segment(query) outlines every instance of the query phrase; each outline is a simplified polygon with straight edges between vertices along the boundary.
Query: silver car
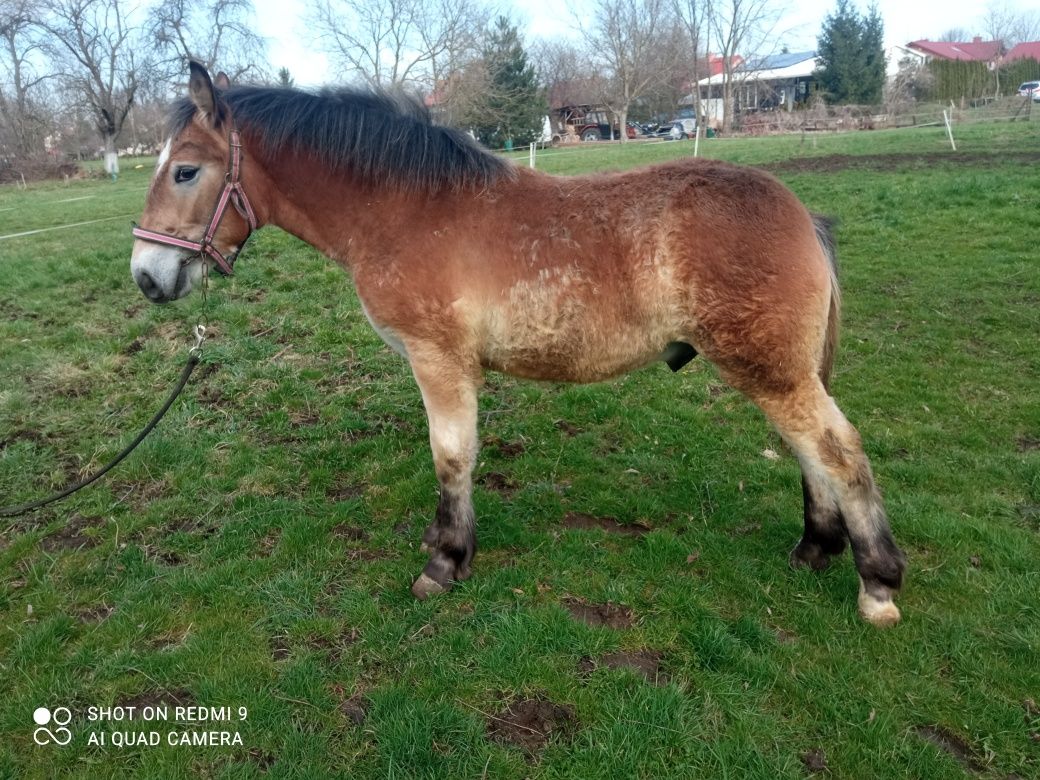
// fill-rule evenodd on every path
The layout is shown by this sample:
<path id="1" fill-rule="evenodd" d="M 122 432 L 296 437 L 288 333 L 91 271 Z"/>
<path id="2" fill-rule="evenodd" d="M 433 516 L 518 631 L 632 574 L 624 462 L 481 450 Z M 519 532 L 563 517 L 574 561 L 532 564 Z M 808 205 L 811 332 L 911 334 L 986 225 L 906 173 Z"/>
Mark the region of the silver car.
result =
<path id="1" fill-rule="evenodd" d="M 684 139 L 692 137 L 696 132 L 696 119 L 692 118 L 679 119 L 674 121 L 669 132 L 669 138 L 676 140 Z"/>

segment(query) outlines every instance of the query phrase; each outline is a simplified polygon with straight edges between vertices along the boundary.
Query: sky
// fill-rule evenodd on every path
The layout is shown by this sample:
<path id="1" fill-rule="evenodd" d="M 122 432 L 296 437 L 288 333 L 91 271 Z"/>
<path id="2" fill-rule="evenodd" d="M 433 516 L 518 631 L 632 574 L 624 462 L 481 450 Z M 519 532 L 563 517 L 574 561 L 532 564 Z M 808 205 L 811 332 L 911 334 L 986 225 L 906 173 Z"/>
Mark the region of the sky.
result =
<path id="1" fill-rule="evenodd" d="M 259 33 L 268 40 L 270 60 L 275 69 L 287 66 L 299 86 L 314 86 L 338 80 L 329 59 L 316 48 L 314 36 L 305 23 L 305 0 L 254 0 L 257 10 Z M 922 38 L 936 38 L 946 30 L 957 27 L 979 35 L 983 34 L 982 21 L 988 3 L 983 0 L 875 0 L 885 24 L 886 48 Z M 836 0 L 800 0 L 793 2 L 776 1 L 776 7 L 782 12 L 776 29 L 777 49 L 786 44 L 791 51 L 813 51 L 823 18 L 836 6 Z M 577 37 L 566 1 L 554 0 L 539 4 L 530 0 L 500 0 L 518 24 L 528 41 L 536 37 Z M 1033 6 L 1011 0 L 1010 7 L 1024 10 Z M 863 0 L 858 4 L 863 11 L 869 3 Z"/>

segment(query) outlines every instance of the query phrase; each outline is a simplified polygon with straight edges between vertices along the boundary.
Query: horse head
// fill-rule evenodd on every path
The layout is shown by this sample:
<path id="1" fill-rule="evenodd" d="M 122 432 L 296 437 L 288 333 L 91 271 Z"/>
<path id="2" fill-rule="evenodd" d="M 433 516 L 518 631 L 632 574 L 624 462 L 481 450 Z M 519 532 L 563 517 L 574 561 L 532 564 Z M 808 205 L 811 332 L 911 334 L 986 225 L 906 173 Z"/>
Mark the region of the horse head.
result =
<path id="1" fill-rule="evenodd" d="M 132 276 L 146 297 L 154 303 L 164 303 L 186 296 L 211 266 L 223 273 L 230 273 L 236 254 L 257 223 L 252 208 L 239 182 L 241 155 L 240 141 L 227 105 L 221 99 L 221 92 L 230 86 L 226 75 L 220 72 L 215 84 L 204 66 L 190 62 L 189 97 L 174 110 L 171 134 L 161 153 L 139 226 L 134 228 L 135 241 L 131 261 Z"/>

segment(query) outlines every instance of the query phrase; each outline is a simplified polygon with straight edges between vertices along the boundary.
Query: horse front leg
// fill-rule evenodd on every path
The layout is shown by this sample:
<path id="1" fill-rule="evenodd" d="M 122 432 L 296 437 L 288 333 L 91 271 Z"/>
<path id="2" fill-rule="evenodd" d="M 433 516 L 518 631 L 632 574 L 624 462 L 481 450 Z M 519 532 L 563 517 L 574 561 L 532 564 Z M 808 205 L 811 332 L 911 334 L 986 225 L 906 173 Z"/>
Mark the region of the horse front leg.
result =
<path id="1" fill-rule="evenodd" d="M 476 549 L 475 518 L 472 503 L 472 476 L 477 454 L 477 389 L 480 379 L 479 370 L 463 371 L 443 360 L 413 361 L 412 368 L 422 394 L 428 417 L 430 441 L 440 492 L 435 518 L 423 534 L 423 546 L 430 556 L 424 569 L 412 586 L 412 592 L 419 600 L 448 591 L 454 582 L 467 579 L 471 574 L 470 565 Z"/>

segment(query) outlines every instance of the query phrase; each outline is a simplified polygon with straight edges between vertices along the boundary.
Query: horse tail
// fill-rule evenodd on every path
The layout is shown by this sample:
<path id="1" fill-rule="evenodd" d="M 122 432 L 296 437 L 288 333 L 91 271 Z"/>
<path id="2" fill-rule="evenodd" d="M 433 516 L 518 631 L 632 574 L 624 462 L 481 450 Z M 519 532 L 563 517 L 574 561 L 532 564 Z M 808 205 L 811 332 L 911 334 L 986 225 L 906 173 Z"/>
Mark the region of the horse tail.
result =
<path id="1" fill-rule="evenodd" d="M 812 219 L 818 241 L 827 259 L 830 273 L 830 297 L 825 339 L 819 370 L 819 376 L 825 388 L 828 388 L 838 346 L 841 315 L 841 296 L 839 284 L 834 231 L 836 220 L 822 215 L 813 214 Z"/>

